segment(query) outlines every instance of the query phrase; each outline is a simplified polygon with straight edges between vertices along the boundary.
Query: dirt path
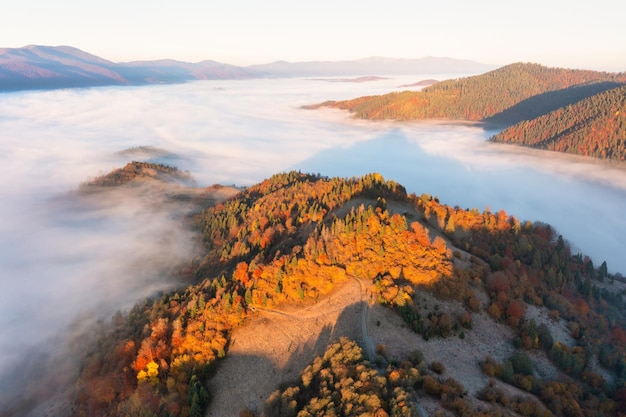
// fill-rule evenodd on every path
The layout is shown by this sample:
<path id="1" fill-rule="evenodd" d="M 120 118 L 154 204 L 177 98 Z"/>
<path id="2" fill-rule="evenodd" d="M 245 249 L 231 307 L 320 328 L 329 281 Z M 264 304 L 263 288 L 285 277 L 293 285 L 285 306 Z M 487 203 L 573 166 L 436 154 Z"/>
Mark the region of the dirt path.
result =
<path id="1" fill-rule="evenodd" d="M 368 333 L 368 329 L 367 325 L 369 316 L 369 292 L 367 288 L 367 283 L 360 279 L 354 276 L 349 276 L 359 284 L 360 290 L 361 309 L 360 313 L 361 333 L 362 347 L 368 360 L 373 363 L 376 358 L 374 344 Z"/>
<path id="2" fill-rule="evenodd" d="M 208 417 L 237 417 L 242 410 L 249 409 L 262 416 L 264 402 L 282 383 L 296 383 L 302 371 L 316 355 L 322 355 L 329 343 L 343 336 L 357 341 L 371 362 L 376 359 L 375 346 L 380 343 L 386 347 L 388 359 L 404 360 L 415 349 L 421 350 L 428 364 L 437 359 L 445 364 L 444 378 L 454 377 L 468 390 L 469 395 L 475 395 L 489 380 L 480 370 L 479 362 L 489 355 L 501 362 L 513 352 L 511 329 L 501 324 L 495 323 L 483 312 L 473 314 L 474 329 L 465 331 L 465 339 L 454 336 L 444 339 L 432 338 L 428 341 L 408 330 L 402 319 L 391 310 L 377 304 L 369 304 L 370 296 L 367 282 L 350 276 L 347 281 L 333 293 L 316 304 L 300 309 L 258 309 L 246 324 L 233 332 L 229 353 L 208 385 L 212 399 L 207 413 Z M 455 310 L 454 302 L 438 301 L 427 292 L 419 295 L 432 306 L 438 304 L 442 311 Z M 427 398 L 420 398 L 417 404 L 421 416 L 432 415 L 438 406 L 429 402 Z"/>
<path id="3" fill-rule="evenodd" d="M 348 280 L 330 296 L 311 306 L 298 310 L 269 310 L 257 309 L 255 316 L 249 319 L 248 323 L 234 331 L 227 357 L 220 365 L 216 374 L 209 382 L 209 391 L 212 398 L 207 414 L 210 417 L 237 417 L 241 411 L 247 408 L 260 414 L 265 400 L 281 383 L 297 381 L 301 372 L 311 361 L 314 356 L 322 354 L 330 342 L 344 336 L 354 339 L 366 346 L 368 357 L 373 351 L 373 344 L 367 333 L 368 312 L 367 303 L 363 302 L 366 284 L 356 278 Z"/>

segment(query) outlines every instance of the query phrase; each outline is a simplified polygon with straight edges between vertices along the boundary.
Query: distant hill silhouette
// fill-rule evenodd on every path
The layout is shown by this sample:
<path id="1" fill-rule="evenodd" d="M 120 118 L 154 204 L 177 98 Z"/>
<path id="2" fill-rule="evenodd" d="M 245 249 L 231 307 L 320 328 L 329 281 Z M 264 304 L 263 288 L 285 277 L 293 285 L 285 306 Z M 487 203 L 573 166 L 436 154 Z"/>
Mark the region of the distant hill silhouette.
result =
<path id="1" fill-rule="evenodd" d="M 423 80 L 413 83 L 409 84 L 405 84 L 398 86 L 399 88 L 410 87 L 426 87 L 437 83 L 441 81 L 433 79 L 425 79 L 427 80 Z"/>
<path id="2" fill-rule="evenodd" d="M 0 90 L 12 90 L 69 87 L 77 87 L 124 84 L 127 82 L 121 74 L 114 70 L 115 64 L 111 62 L 77 49 L 65 46 L 56 47 L 38 46 L 29 46 L 18 49 L 0 49 Z"/>
<path id="3" fill-rule="evenodd" d="M 204 61 L 197 63 L 189 63 L 171 60 L 143 61 L 124 63 L 115 63 L 69 46 L 40 46 L 33 45 L 22 48 L 10 48 L 0 49 L 0 91 L 13 91 L 27 89 L 42 89 L 115 85 L 174 83 L 198 79 L 228 79 L 249 78 L 254 75 L 243 68 L 212 61 Z"/>
<path id="4" fill-rule="evenodd" d="M 418 59 L 398 59 L 379 57 L 371 57 L 356 60 L 344 61 L 321 61 L 299 62 L 294 63 L 283 61 L 260 65 L 253 65 L 246 68 L 273 76 L 294 77 L 292 76 L 363 75 L 373 74 L 382 75 L 419 74 L 456 74 L 481 73 L 492 69 L 496 66 L 472 61 L 441 57 L 426 57 Z"/>
<path id="5" fill-rule="evenodd" d="M 150 61 L 139 61 L 124 63 L 115 63 L 70 46 L 47 46 L 32 45 L 21 48 L 0 48 L 0 91 L 14 91 L 30 89 L 44 89 L 123 85 L 132 85 L 174 83 L 205 79 L 238 79 L 270 77 L 325 76 L 342 76 L 349 75 L 364 76 L 372 74 L 384 75 L 414 73 L 472 73 L 485 71 L 493 67 L 471 61 L 448 58 L 397 59 L 379 58 L 369 58 L 351 61 L 290 63 L 282 61 L 268 64 L 241 67 L 209 60 L 193 63 L 166 59 Z"/>

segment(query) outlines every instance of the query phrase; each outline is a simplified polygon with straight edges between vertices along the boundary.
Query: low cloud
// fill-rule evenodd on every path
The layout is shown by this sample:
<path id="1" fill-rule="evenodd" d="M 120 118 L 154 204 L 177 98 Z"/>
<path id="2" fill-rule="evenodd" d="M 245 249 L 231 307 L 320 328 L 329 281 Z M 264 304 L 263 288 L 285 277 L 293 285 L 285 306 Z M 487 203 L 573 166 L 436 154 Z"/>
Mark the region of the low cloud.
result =
<path id="1" fill-rule="evenodd" d="M 405 185 L 409 192 L 435 194 L 446 204 L 506 211 L 523 220 L 548 222 L 598 265 L 606 259 L 610 270 L 626 272 L 626 236 L 626 171 L 623 166 L 484 142 L 490 133 L 473 125 L 432 123 L 378 123 L 350 120 L 344 112 L 333 110 L 300 110 L 301 105 L 385 92 L 410 80 L 395 79 L 363 84 L 290 79 L 286 80 L 210 81 L 179 85 L 16 93 L 0 96 L 1 162 L 4 172 L 0 179 L 0 391 L 26 350 L 43 346 L 79 318 L 108 318 L 115 310 L 128 308 L 137 300 L 174 285 L 165 271 L 188 258 L 193 248 L 193 237 L 180 227 L 179 216 L 184 207 L 164 205 L 149 195 L 132 196 L 115 193 L 102 198 L 78 198 L 71 195 L 81 182 L 124 165 L 134 154 L 118 152 L 129 148 L 149 145 L 166 151 L 149 157 L 153 161 L 174 164 L 191 172 L 200 185 L 221 184 L 251 185 L 277 172 L 293 169 L 350 177 L 376 171 Z"/>
<path id="2" fill-rule="evenodd" d="M 58 366 L 71 373 L 79 365 L 75 356 L 72 367 L 64 354 L 67 339 L 90 331 L 99 320 L 107 321 L 116 310 L 127 310 L 138 301 L 171 289 L 177 283 L 172 278 L 174 268 L 190 260 L 194 253 L 194 236 L 182 226 L 181 216 L 186 210 L 185 206 L 166 203 L 155 195 L 138 195 L 135 191 L 120 189 L 86 195 L 61 195 L 55 198 L 39 200 L 37 205 L 13 207 L 13 216 L 1 218 L 17 223 L 5 225 L 0 242 L 0 264 L 2 268 L 2 290 L 0 294 L 0 399 L 0 405 L 11 400 L 16 388 L 19 394 L 21 388 L 15 381 L 15 375 L 23 375 L 23 369 L 36 358 L 55 357 L 54 363 L 44 368 L 56 371 Z"/>

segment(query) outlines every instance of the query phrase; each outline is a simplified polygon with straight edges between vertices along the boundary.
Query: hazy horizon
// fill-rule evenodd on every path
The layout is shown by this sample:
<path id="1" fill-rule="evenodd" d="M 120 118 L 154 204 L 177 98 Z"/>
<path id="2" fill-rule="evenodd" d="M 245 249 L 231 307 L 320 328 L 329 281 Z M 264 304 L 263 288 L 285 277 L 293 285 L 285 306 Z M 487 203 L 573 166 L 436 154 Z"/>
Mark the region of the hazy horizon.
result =
<path id="1" fill-rule="evenodd" d="M 609 0 L 600 0 L 590 7 L 561 0 L 546 2 L 531 1 L 518 5 L 498 5 L 486 0 L 467 2 L 458 0 L 418 4 L 404 0 L 389 3 L 345 1 L 340 3 L 324 0 L 305 5 L 276 0 L 262 3 L 240 0 L 224 3 L 188 0 L 167 4 L 138 0 L 131 3 L 115 0 L 85 4 L 67 0 L 52 2 L 40 0 L 24 0 L 13 4 L 7 9 L 0 40 L 0 47 L 21 47 L 27 45 L 71 45 L 115 62 L 169 58 L 190 62 L 209 59 L 235 65 L 249 65 L 284 60 L 292 62 L 349 60 L 373 56 L 385 56 L 395 58 L 414 58 L 433 56 L 468 59 L 493 65 L 504 65 L 515 62 L 535 62 L 549 66 L 616 71 L 626 71 L 626 45 L 623 41 L 622 19 L 626 6 Z"/>

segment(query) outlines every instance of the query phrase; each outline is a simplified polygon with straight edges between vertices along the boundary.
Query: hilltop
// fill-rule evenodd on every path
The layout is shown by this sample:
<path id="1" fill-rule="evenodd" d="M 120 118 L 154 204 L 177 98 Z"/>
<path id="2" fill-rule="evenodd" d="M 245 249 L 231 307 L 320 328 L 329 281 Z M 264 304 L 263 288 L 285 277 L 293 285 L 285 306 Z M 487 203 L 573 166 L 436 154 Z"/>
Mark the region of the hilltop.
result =
<path id="1" fill-rule="evenodd" d="M 622 275 L 608 274 L 606 262 L 597 266 L 586 256 L 572 253 L 565 240 L 548 225 L 519 220 L 506 213 L 463 209 L 442 204 L 435 196 L 407 194 L 403 186 L 374 174 L 348 179 L 291 172 L 278 174 L 260 183 L 191 212 L 191 224 L 202 244 L 202 253 L 181 273 L 178 289 L 137 304 L 130 312 L 116 314 L 109 324 L 96 330 L 96 342 L 84 348 L 69 415 L 79 416 L 148 415 L 189 416 L 212 415 L 362 415 L 431 415 L 438 411 L 460 415 L 520 415 L 553 416 L 616 415 L 626 409 L 626 366 L 623 360 L 626 344 Z M 26 401 L 33 402 L 28 389 L 21 393 Z M 131 163 L 132 170 L 146 167 Z"/>
<path id="2" fill-rule="evenodd" d="M 99 176 L 82 185 L 82 190 L 87 191 L 90 189 L 98 189 L 102 187 L 111 187 L 128 184 L 132 182 L 145 181 L 152 180 L 158 182 L 176 182 L 180 183 L 193 184 L 193 180 L 189 172 L 182 172 L 176 168 L 162 164 L 151 163 L 132 161 L 122 168 L 113 171 L 105 175 Z"/>

